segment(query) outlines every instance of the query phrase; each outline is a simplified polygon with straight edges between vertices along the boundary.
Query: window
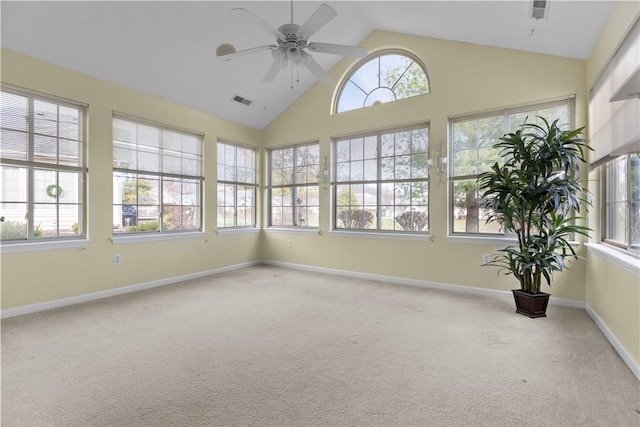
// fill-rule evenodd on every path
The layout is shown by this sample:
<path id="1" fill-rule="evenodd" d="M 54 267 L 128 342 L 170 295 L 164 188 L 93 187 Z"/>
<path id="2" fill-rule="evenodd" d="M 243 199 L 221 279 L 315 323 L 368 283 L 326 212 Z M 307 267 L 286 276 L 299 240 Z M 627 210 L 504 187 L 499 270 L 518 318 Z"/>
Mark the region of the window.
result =
<path id="1" fill-rule="evenodd" d="M 217 152 L 217 226 L 221 228 L 232 227 L 236 228 L 245 227 L 255 227 L 256 186 L 256 153 L 255 149 L 219 141 Z"/>
<path id="2" fill-rule="evenodd" d="M 605 164 L 603 177 L 605 202 L 604 211 L 604 234 L 603 239 L 607 242 L 640 254 L 640 154 L 636 153 L 622 156 Z"/>
<path id="3" fill-rule="evenodd" d="M 559 118 L 559 125 L 573 129 L 574 121 L 575 98 L 571 97 L 561 100 L 479 114 L 450 118 L 450 157 L 451 161 L 450 196 L 450 231 L 455 234 L 488 235 L 504 235 L 504 232 L 497 223 L 486 224 L 487 213 L 480 208 L 481 202 L 476 185 L 476 178 L 480 173 L 488 171 L 495 162 L 501 163 L 500 151 L 493 146 L 504 134 L 515 131 L 526 120 L 531 123 L 542 124 L 538 116 L 542 116 L 550 122 Z"/>
<path id="4" fill-rule="evenodd" d="M 85 107 L 74 103 L 6 87 L 0 92 L 1 120 L 1 147 L 2 205 L 0 216 L 1 237 L 2 243 L 64 239 L 83 238 L 85 234 L 84 204 L 85 200 L 84 127 Z"/>
<path id="5" fill-rule="evenodd" d="M 602 217 L 602 240 L 636 254 L 640 253 L 640 99 L 638 95 L 638 83 L 640 79 L 640 68 L 638 64 L 638 53 L 640 49 L 640 18 L 633 25 L 593 86 L 590 96 L 590 129 L 591 141 L 594 151 L 591 160 L 592 168 L 601 167 L 602 189 L 601 193 Z"/>
<path id="6" fill-rule="evenodd" d="M 269 154 L 270 173 L 269 188 L 270 211 L 269 220 L 269 226 L 300 227 L 319 227 L 319 144 L 315 143 L 271 150 Z"/>
<path id="7" fill-rule="evenodd" d="M 201 230 L 202 211 L 201 206 L 203 181 L 202 170 L 202 136 L 197 134 L 122 116 L 113 116 L 113 235 L 130 233 L 151 232 L 159 233 Z"/>
<path id="8" fill-rule="evenodd" d="M 338 139 L 334 142 L 334 215 L 333 222 L 335 230 L 356 230 L 424 233 L 428 232 L 428 171 L 429 167 L 428 142 L 428 128 L 426 124 L 416 128 L 396 130 L 348 138 Z"/>
<path id="9" fill-rule="evenodd" d="M 337 113 L 410 97 L 431 92 L 429 82 L 424 66 L 420 64 L 418 60 L 408 53 L 384 52 L 366 59 L 349 74 L 340 88 L 335 109 Z"/>

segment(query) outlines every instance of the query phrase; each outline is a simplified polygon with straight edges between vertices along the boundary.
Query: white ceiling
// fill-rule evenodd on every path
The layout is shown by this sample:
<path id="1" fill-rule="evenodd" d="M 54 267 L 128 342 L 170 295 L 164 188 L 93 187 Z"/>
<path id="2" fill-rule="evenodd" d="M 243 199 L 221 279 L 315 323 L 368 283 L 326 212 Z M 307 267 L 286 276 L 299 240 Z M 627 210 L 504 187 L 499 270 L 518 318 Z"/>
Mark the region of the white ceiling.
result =
<path id="1" fill-rule="evenodd" d="M 0 1 L 2 47 L 172 101 L 262 130 L 317 80 L 305 69 L 300 71 L 300 82 L 290 89 L 290 72 L 281 72 L 273 83 L 263 83 L 262 78 L 271 64 L 270 52 L 263 52 L 229 61 L 221 61 L 215 54 L 216 46 L 229 42 L 239 50 L 274 43 L 272 37 L 241 14 L 231 12 L 231 8 L 244 7 L 275 27 L 290 22 L 290 1 L 80 1 L 60 2 L 4 1 Z M 548 0 L 548 20 L 529 19 L 531 0 L 506 1 L 450 1 L 325 1 L 338 12 L 338 16 L 312 36 L 310 41 L 357 45 L 375 29 L 549 54 L 580 59 L 586 59 L 613 5 L 612 1 Z M 294 23 L 301 24 L 323 3 L 318 1 L 294 1 Z M 335 65 L 342 57 L 314 52 L 314 59 L 327 70 Z M 254 101 L 252 105 L 246 106 L 230 100 L 236 94 Z"/>

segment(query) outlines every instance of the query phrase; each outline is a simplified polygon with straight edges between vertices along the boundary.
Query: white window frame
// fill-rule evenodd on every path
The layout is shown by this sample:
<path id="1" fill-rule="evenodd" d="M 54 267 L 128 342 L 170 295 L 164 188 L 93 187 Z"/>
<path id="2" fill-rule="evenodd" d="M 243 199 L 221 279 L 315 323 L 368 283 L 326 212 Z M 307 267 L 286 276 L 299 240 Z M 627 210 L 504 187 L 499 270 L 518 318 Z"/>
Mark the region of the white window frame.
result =
<path id="1" fill-rule="evenodd" d="M 256 219 L 257 175 L 257 149 L 254 147 L 221 139 L 218 140 L 217 176 L 218 176 L 217 182 L 218 194 L 222 185 L 232 188 L 234 204 L 232 207 L 233 211 L 233 225 L 219 225 L 220 221 L 220 208 L 226 209 L 228 205 L 220 205 L 218 198 L 216 203 L 217 209 L 217 228 L 222 231 L 237 229 L 250 229 L 256 227 Z M 238 226 L 238 212 L 239 208 L 238 191 L 238 187 L 248 187 L 252 189 L 251 222 L 248 224 Z M 253 157 L 252 162 L 253 167 L 248 169 L 252 170 L 252 179 L 244 181 L 239 179 L 238 167 L 238 149 L 252 152 Z M 228 148 L 234 151 L 234 159 L 233 164 L 226 164 L 226 158 L 221 158 L 220 153 L 221 147 L 225 150 Z M 228 168 L 232 168 L 233 172 L 231 177 L 226 176 L 225 172 Z"/>
<path id="2" fill-rule="evenodd" d="M 385 236 L 414 236 L 421 238 L 429 236 L 430 228 L 429 202 L 430 174 L 429 170 L 431 163 L 429 159 L 430 143 L 430 126 L 428 121 L 420 124 L 337 138 L 332 141 L 332 233 L 337 235 L 351 233 L 355 234 Z M 339 221 L 345 225 L 343 220 L 338 217 L 340 207 L 338 201 L 340 194 L 339 187 L 352 186 L 375 186 L 377 198 L 375 205 L 376 214 L 374 215 L 372 228 L 365 228 L 340 226 Z M 339 163 L 352 163 L 351 159 L 347 162 L 338 162 L 338 143 L 360 139 L 365 139 L 375 138 L 376 149 L 376 157 L 367 159 L 362 158 L 363 166 L 365 161 L 375 162 L 376 178 L 353 179 L 350 171 L 348 180 L 342 180 L 339 176 Z M 395 154 L 391 156 L 384 156 L 382 148 L 382 138 L 387 135 L 415 131 L 426 131 L 426 151 L 414 153 L 412 147 L 409 154 Z M 382 211 L 386 208 L 393 207 L 394 211 L 393 218 L 397 217 L 395 210 L 398 206 L 408 206 L 411 212 L 415 206 L 424 208 L 426 222 L 424 228 L 420 230 L 406 230 L 401 227 L 395 228 L 397 220 L 394 220 L 394 229 L 384 228 Z M 412 196 L 408 205 L 396 204 L 394 195 L 394 203 L 390 205 L 383 201 L 383 186 L 396 184 L 405 185 L 421 184 L 426 186 L 425 205 L 414 205 Z M 409 167 L 411 177 L 390 178 L 384 177 L 382 163 L 391 159 L 395 160 L 399 157 L 413 156 L 423 154 L 426 160 L 422 176 L 413 176 L 414 170 L 413 165 Z M 366 204 L 362 200 L 363 212 Z M 358 162 L 358 157 L 352 160 Z"/>
<path id="3" fill-rule="evenodd" d="M 14 156 L 8 155 L 4 148 L 0 153 L 2 167 L 21 169 L 26 181 L 26 193 L 23 200 L 4 200 L 5 189 L 3 181 L 3 197 L 2 204 L 26 204 L 26 238 L 2 240 L 3 252 L 7 252 L 82 246 L 86 245 L 86 181 L 88 171 L 86 167 L 86 116 L 87 104 L 2 83 L 1 92 L 27 98 L 27 114 L 24 118 L 27 123 L 25 130 L 20 130 L 3 126 L 3 140 L 6 136 L 5 133 L 24 134 L 26 145 L 25 159 L 18 159 Z M 56 135 L 39 133 L 36 128 L 36 117 L 34 105 L 37 101 L 56 105 Z M 40 228 L 36 218 L 35 206 L 44 204 L 55 207 L 56 236 L 46 237 L 35 235 Z M 35 141 L 37 136 L 56 140 L 56 162 L 39 161 L 35 156 Z M 77 139 L 61 135 L 60 108 L 72 109 L 78 112 Z M 69 235 L 60 235 L 60 206 L 75 206 L 77 210 L 77 230 Z M 47 195 L 55 200 L 55 202 L 44 202 L 36 199 L 36 171 L 51 171 L 56 177 L 54 184 L 47 186 Z M 52 195 L 66 190 L 60 185 L 60 173 L 77 174 L 77 188 L 73 188 L 77 202 L 65 202 Z M 68 141 L 78 144 L 77 160 L 77 165 L 70 165 L 60 161 L 60 140 Z M 0 212 L 4 224 L 5 216 Z"/>
<path id="4" fill-rule="evenodd" d="M 157 207 L 158 205 L 157 229 L 148 231 L 136 231 L 123 232 L 124 225 L 120 228 L 114 227 L 113 240 L 134 241 L 133 236 L 158 238 L 158 236 L 177 235 L 197 235 L 203 231 L 204 213 L 203 199 L 204 189 L 203 161 L 204 155 L 204 134 L 165 124 L 120 113 L 114 112 L 112 120 L 114 128 L 113 143 L 113 171 L 112 175 L 115 182 L 117 175 L 129 175 L 138 182 L 142 179 L 152 179 L 158 181 Z M 118 155 L 117 150 L 124 145 L 128 145 L 131 152 L 137 156 L 144 151 L 130 148 L 140 143 L 133 144 L 120 142 L 116 133 L 116 119 L 137 126 L 143 126 L 155 129 L 161 133 L 165 131 L 186 136 L 197 140 L 197 153 L 189 153 L 168 149 L 161 138 L 161 146 L 153 149 L 159 153 L 159 170 L 146 170 L 139 167 L 130 167 L 118 164 Z M 196 204 L 165 204 L 163 190 L 165 181 L 173 181 L 182 185 L 196 184 L 198 188 L 196 196 Z M 169 207 L 179 207 L 181 212 L 181 222 L 182 224 L 185 206 L 194 206 L 193 212 L 197 212 L 197 227 L 176 229 L 178 230 L 165 229 L 164 216 Z M 163 155 L 171 152 L 177 156 L 188 156 L 196 161 L 198 174 L 181 173 L 171 173 L 164 171 Z M 119 215 L 126 216 L 122 208 L 124 204 L 120 196 L 120 203 L 116 203 L 116 195 L 117 189 L 114 181 L 113 215 L 116 215 L 117 206 L 120 206 Z M 136 216 L 139 212 L 141 204 L 136 202 Z M 144 145 L 144 149 L 150 148 Z M 119 225 L 117 221 L 113 223 Z M 140 220 L 137 216 L 136 221 Z"/>
<path id="5" fill-rule="evenodd" d="M 522 124 L 521 120 L 513 123 L 512 116 L 517 114 L 520 118 L 524 113 L 528 118 L 528 122 L 540 123 L 537 119 L 538 111 L 549 108 L 567 106 L 568 123 L 559 122 L 559 126 L 573 129 L 575 125 L 575 95 L 560 98 L 481 112 L 453 116 L 449 117 L 448 170 L 448 212 L 448 237 L 458 239 L 462 242 L 467 242 L 471 239 L 481 238 L 485 243 L 493 242 L 498 243 L 505 239 L 511 240 L 515 238 L 515 234 L 507 232 L 463 232 L 455 230 L 455 222 L 457 214 L 454 189 L 457 182 L 464 181 L 475 181 L 480 172 L 487 170 L 490 164 L 483 165 L 478 163 L 479 167 L 484 165 L 487 169 L 478 170 L 476 174 L 455 175 L 456 161 L 456 152 L 454 148 L 455 135 L 455 125 L 464 122 L 494 117 L 502 117 L 503 127 L 500 136 L 513 131 Z M 478 231 L 483 220 L 483 218 L 478 211 Z M 476 198 L 480 204 L 480 196 L 476 190 Z M 551 122 L 552 118 L 544 117 Z"/>
<path id="6" fill-rule="evenodd" d="M 431 84 L 426 66 L 417 56 L 407 51 L 397 49 L 376 52 L 360 61 L 346 76 L 339 85 L 333 108 L 334 115 L 335 114 L 361 109 L 369 106 L 367 100 L 370 100 L 369 105 L 377 105 L 384 102 L 392 102 L 397 100 L 430 93 L 431 91 Z M 411 63 L 403 72 L 390 88 L 381 81 L 380 70 L 380 62 L 381 58 L 392 55 L 406 57 Z M 396 86 L 402 79 L 405 74 L 414 64 L 420 68 L 426 80 L 426 90 L 419 93 L 399 97 Z M 373 61 L 378 61 L 378 73 L 377 77 L 378 81 L 377 86 L 370 90 L 361 87 L 352 79 L 356 75 Z M 354 88 L 366 94 L 361 107 L 357 107 L 345 109 L 340 109 L 341 100 L 351 82 Z M 392 100 L 384 101 L 381 99 L 376 100 L 374 92 L 383 90 L 386 94 L 390 93 L 394 96 Z"/>
<path id="7" fill-rule="evenodd" d="M 601 165 L 602 199 L 602 212 L 601 219 L 602 241 L 635 256 L 640 258 L 640 241 L 633 241 L 631 236 L 640 234 L 640 211 L 633 218 L 633 209 L 640 209 L 640 190 L 636 190 L 634 195 L 632 179 L 640 173 L 640 157 L 638 153 L 622 155 Z M 614 219 L 619 217 L 615 213 L 623 213 L 624 220 L 622 224 L 618 224 Z M 623 192 L 616 191 L 623 187 Z"/>
<path id="8" fill-rule="evenodd" d="M 301 204 L 298 200 L 297 193 L 299 189 L 304 188 L 311 189 L 315 187 L 319 198 L 320 184 L 319 174 L 320 170 L 319 141 L 311 142 L 272 148 L 268 150 L 268 169 L 269 173 L 267 191 L 267 203 L 268 209 L 267 213 L 268 223 L 268 227 L 273 229 L 278 228 L 309 230 L 313 231 L 319 229 L 319 221 L 320 213 L 319 200 L 317 205 Z M 292 216 L 291 221 L 292 225 L 274 224 L 273 204 L 273 190 L 291 188 L 292 208 L 291 214 Z M 293 155 L 291 167 L 292 171 L 291 182 L 284 184 L 275 184 L 273 178 L 273 153 L 277 151 L 286 150 L 293 149 Z M 306 147 L 317 147 L 318 151 L 318 164 L 308 164 L 296 166 L 299 150 Z M 301 222 L 298 213 L 303 209 L 308 209 L 313 208 L 318 209 L 318 225 L 309 226 Z M 298 167 L 303 166 L 308 167 L 317 166 L 318 175 L 314 181 L 308 181 L 300 182 L 298 178 Z M 309 216 L 307 211 L 306 219 Z"/>

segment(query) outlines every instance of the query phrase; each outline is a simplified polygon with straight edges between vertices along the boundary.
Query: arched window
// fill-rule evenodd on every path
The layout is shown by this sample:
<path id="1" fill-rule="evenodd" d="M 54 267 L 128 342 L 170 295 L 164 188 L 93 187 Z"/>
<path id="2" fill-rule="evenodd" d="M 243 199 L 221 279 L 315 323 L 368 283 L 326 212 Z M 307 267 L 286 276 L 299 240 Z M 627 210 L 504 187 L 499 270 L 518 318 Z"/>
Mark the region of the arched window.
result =
<path id="1" fill-rule="evenodd" d="M 395 51 L 391 52 L 385 51 L 363 60 L 344 80 L 338 94 L 335 111 L 337 113 L 362 108 L 369 106 L 423 94 L 430 92 L 429 80 L 424 67 L 418 59 L 407 53 Z"/>

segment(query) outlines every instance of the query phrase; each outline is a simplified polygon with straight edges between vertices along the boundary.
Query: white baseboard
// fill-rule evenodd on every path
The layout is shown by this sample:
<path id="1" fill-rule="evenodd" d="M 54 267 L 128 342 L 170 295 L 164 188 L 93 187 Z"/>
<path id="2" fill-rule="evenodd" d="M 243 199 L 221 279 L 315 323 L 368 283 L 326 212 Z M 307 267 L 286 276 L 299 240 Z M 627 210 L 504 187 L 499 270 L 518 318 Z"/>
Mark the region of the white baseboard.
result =
<path id="1" fill-rule="evenodd" d="M 253 261 L 209 270 L 161 279 L 153 281 L 127 286 L 59 299 L 7 309 L 1 310 L 0 317 L 3 319 L 42 311 L 100 299 L 167 285 L 198 278 L 219 274 L 230 271 L 261 264 L 261 261 Z"/>
<path id="2" fill-rule="evenodd" d="M 407 285 L 467 293 L 495 297 L 505 299 L 512 299 L 513 297 L 510 291 L 497 290 L 436 282 L 375 274 L 358 272 L 347 270 L 342 270 L 304 265 L 274 261 L 262 260 L 262 264 L 301 270 L 317 272 L 349 277 Z M 584 302 L 575 300 L 553 297 L 549 299 L 549 304 L 584 309 Z"/>
<path id="3" fill-rule="evenodd" d="M 587 304 L 585 304 L 585 309 L 594 322 L 627 365 L 632 372 L 638 379 L 640 382 L 640 364 L 633 359 L 626 349 L 615 336 L 607 326 L 606 324 L 592 308 Z"/>

